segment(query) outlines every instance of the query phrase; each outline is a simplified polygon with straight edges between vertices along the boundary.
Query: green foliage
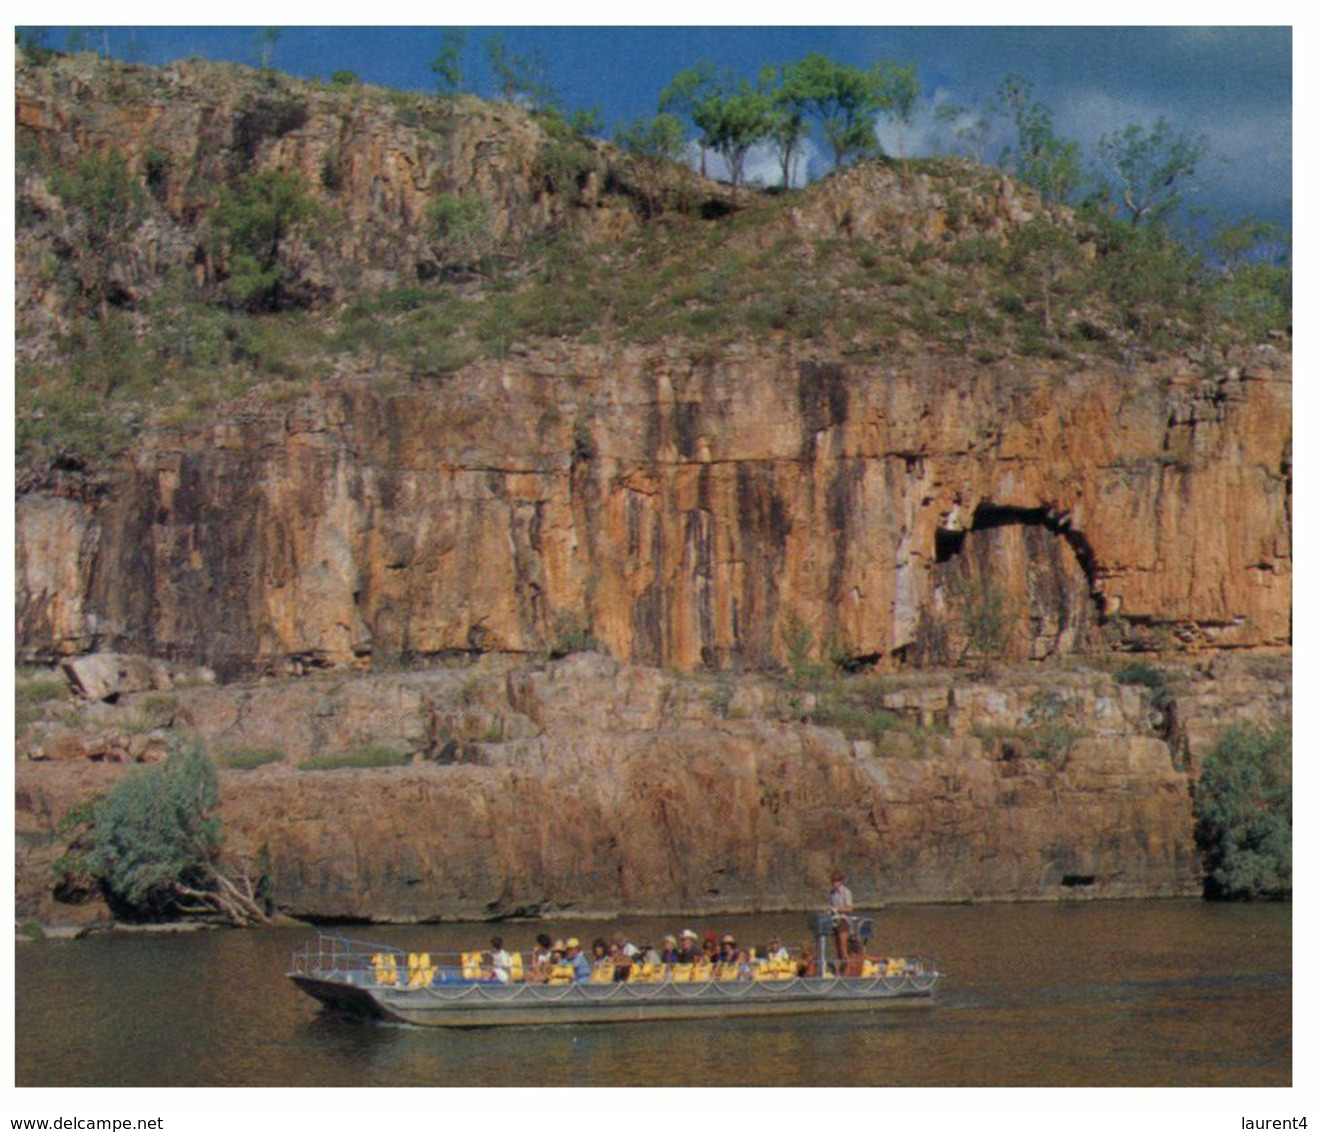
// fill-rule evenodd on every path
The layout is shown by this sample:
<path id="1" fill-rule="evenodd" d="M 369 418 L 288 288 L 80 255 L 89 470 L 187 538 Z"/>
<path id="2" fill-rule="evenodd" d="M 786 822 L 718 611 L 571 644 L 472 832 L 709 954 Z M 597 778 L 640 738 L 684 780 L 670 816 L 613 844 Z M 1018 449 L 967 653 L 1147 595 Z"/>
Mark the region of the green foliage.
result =
<path id="1" fill-rule="evenodd" d="M 165 762 L 134 770 L 82 815 L 89 826 L 57 868 L 64 875 L 83 875 L 99 883 L 114 907 L 137 916 L 154 919 L 174 915 L 187 900 L 189 890 L 204 890 L 210 886 L 223 840 L 220 822 L 214 814 L 219 802 L 218 779 L 213 765 L 198 745 L 175 752 Z"/>
<path id="2" fill-rule="evenodd" d="M 624 150 L 640 157 L 676 162 L 682 159 L 686 152 L 687 141 L 679 119 L 672 114 L 661 113 L 651 117 L 638 118 L 615 134 L 615 143 Z"/>
<path id="3" fill-rule="evenodd" d="M 832 727 L 842 731 L 847 738 L 854 740 L 866 740 L 878 745 L 890 731 L 906 729 L 909 725 L 897 714 L 889 711 L 841 703 L 821 703 L 809 715 L 810 722 L 822 727 Z"/>
<path id="4" fill-rule="evenodd" d="M 1205 759 L 1194 793 L 1196 839 L 1205 857 L 1205 896 L 1221 898 L 1289 898 L 1292 884 L 1292 742 L 1289 728 L 1266 729 L 1251 725 L 1239 725 L 1228 730 Z"/>
<path id="5" fill-rule="evenodd" d="M 1155 690 L 1163 687 L 1165 683 L 1165 675 L 1162 670 L 1152 665 L 1141 662 L 1137 662 L 1124 666 L 1117 670 L 1114 677 L 1117 683 L 1123 685 L 1136 685 Z"/>
<path id="6" fill-rule="evenodd" d="M 957 663 L 962 663 L 971 656 L 978 657 L 983 665 L 1005 653 L 1009 640 L 1014 614 L 1010 600 L 1003 589 L 985 575 L 977 575 L 959 577 L 952 587 L 952 596 L 959 609 L 962 628 L 966 642 Z"/>
<path id="7" fill-rule="evenodd" d="M 809 53 L 796 67 L 794 75 L 796 97 L 819 121 L 823 137 L 833 151 L 835 167 L 840 168 L 849 159 L 882 153 L 874 131 L 875 118 L 884 101 L 884 92 L 877 80 L 877 73 L 839 62 L 817 53 Z"/>
<path id="8" fill-rule="evenodd" d="M 1045 200 L 1062 202 L 1071 198 L 1081 183 L 1081 155 L 1077 144 L 1059 137 L 1053 129 L 1051 109 L 1033 97 L 1032 83 L 1015 74 L 1005 77 L 997 92 L 998 105 L 1012 119 L 1016 132 L 1016 148 L 1003 154 L 1004 161 L 1010 156 L 1021 180 L 1038 190 Z"/>
<path id="9" fill-rule="evenodd" d="M 411 762 L 411 755 L 383 745 L 370 745 L 347 751 L 333 752 L 303 760 L 297 765 L 300 771 L 327 771 L 354 768 L 377 768 L 401 766 Z"/>
<path id="10" fill-rule="evenodd" d="M 546 69 L 543 59 L 537 50 L 527 54 L 520 54 L 511 50 L 502 32 L 496 32 L 485 38 L 488 65 L 496 83 L 496 95 L 506 102 L 517 103 L 532 109 L 542 109 L 557 102 L 557 93 L 546 82 Z"/>
<path id="11" fill-rule="evenodd" d="M 442 95 L 455 95 L 462 92 L 464 84 L 463 56 L 466 44 L 466 28 L 445 28 L 442 34 L 440 51 L 431 63 L 431 69 L 434 74 L 437 88 Z"/>
<path id="12" fill-rule="evenodd" d="M 266 765 L 284 761 L 284 752 L 274 748 L 235 748 L 220 752 L 218 758 L 224 768 L 239 770 L 251 770 Z"/>
<path id="13" fill-rule="evenodd" d="M 323 213 L 308 193 L 305 181 L 299 175 L 270 169 L 241 177 L 235 189 L 223 191 L 212 220 L 224 248 L 228 293 L 234 304 L 252 311 L 279 311 L 290 305 L 290 280 L 296 277 L 285 259 L 286 245 Z"/>
<path id="14" fill-rule="evenodd" d="M 348 69 L 340 69 L 332 72 L 330 76 L 330 83 L 332 87 L 344 89 L 359 85 L 360 77 L 356 72 Z"/>
<path id="15" fill-rule="evenodd" d="M 15 698 L 17 706 L 35 706 L 55 700 L 67 699 L 68 693 L 68 681 L 62 677 L 57 675 L 41 675 L 25 679 L 20 678 L 16 683 Z"/>
<path id="16" fill-rule="evenodd" d="M 1129 213 L 1131 226 L 1139 226 L 1143 220 L 1152 223 L 1163 220 L 1179 203 L 1196 171 L 1209 151 L 1207 136 L 1177 132 L 1160 116 L 1152 130 L 1133 124 L 1114 134 L 1104 134 L 1097 143 L 1097 174 L 1105 193 L 1118 200 Z"/>
<path id="17" fill-rule="evenodd" d="M 560 658 L 574 653 L 592 651 L 599 646 L 582 615 L 569 611 L 563 611 L 555 617 L 554 640 L 550 647 L 549 654 L 551 658 Z"/>
<path id="18" fill-rule="evenodd" d="M 772 103 L 768 94 L 743 79 L 738 81 L 730 72 L 716 72 L 706 63 L 678 74 L 660 95 L 660 112 L 675 111 L 686 114 L 699 131 L 701 148 L 713 149 L 723 158 L 732 186 L 739 186 L 743 182 L 745 161 L 751 148 L 769 135 L 772 123 Z"/>
<path id="19" fill-rule="evenodd" d="M 426 206 L 426 221 L 437 258 L 446 270 L 478 270 L 493 249 L 493 237 L 489 202 L 483 197 L 442 193 Z"/>
<path id="20" fill-rule="evenodd" d="M 1293 276 L 1290 234 L 1273 222 L 1247 219 L 1222 227 L 1211 238 L 1211 247 L 1223 266 L 1217 289 L 1217 305 L 1223 316 L 1256 340 L 1275 332 L 1289 332 L 1291 328 Z"/>
<path id="21" fill-rule="evenodd" d="M 1077 270 L 1081 262 L 1080 249 L 1073 235 L 1042 218 L 1035 218 L 1013 233 L 1008 243 L 1007 266 L 1026 291 L 1026 297 L 1038 309 L 1042 332 L 1048 339 L 1056 341 L 1055 313 L 1058 301 L 1075 291 L 1078 281 Z"/>
<path id="22" fill-rule="evenodd" d="M 104 318 L 115 291 L 115 277 L 126 259 L 133 235 L 145 216 L 145 198 L 140 184 L 130 172 L 123 156 L 113 149 L 104 156 L 89 154 L 79 158 L 71 170 L 55 169 L 50 176 L 51 187 L 63 204 L 68 214 L 68 237 L 63 249 L 78 296 L 95 300 L 95 310 Z"/>
<path id="23" fill-rule="evenodd" d="M 15 27 L 15 44 L 24 62 L 34 66 L 42 66 L 48 63 L 60 53 L 47 45 L 48 28 L 36 27 Z"/>

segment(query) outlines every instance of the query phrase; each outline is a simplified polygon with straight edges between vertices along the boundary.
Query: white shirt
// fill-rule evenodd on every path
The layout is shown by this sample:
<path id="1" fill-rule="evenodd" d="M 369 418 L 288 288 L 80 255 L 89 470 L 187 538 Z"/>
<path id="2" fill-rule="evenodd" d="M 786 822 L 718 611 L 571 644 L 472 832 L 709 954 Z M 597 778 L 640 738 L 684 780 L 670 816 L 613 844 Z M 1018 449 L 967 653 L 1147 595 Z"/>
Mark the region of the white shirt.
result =
<path id="1" fill-rule="evenodd" d="M 501 949 L 496 951 L 492 951 L 490 957 L 491 968 L 496 980 L 502 983 L 510 982 L 511 968 L 511 956 L 506 950 Z"/>

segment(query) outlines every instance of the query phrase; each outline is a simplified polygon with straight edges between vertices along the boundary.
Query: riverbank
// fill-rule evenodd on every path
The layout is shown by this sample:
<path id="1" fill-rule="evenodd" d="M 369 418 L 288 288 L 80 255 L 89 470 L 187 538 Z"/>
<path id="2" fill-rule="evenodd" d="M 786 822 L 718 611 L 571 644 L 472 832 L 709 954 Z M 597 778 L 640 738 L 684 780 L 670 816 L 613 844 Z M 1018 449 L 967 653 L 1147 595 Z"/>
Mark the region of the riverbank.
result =
<path id="1" fill-rule="evenodd" d="M 1289 657 L 1221 657 L 1195 664 L 1130 666 L 1099 662 L 997 667 L 987 679 L 961 669 L 823 679 L 677 675 L 585 653 L 546 663 L 499 658 L 420 670 L 116 691 L 112 703 L 52 695 L 32 708 L 20 735 L 16 785 L 18 919 L 74 927 L 107 918 L 98 899 L 57 886 L 52 866 L 68 844 L 62 821 L 71 807 L 114 787 L 139 759 L 150 762 L 178 742 L 202 742 L 219 763 L 226 852 L 264 861 L 278 910 L 307 921 L 415 923 L 550 918 L 665 910 L 716 915 L 815 906 L 833 867 L 847 869 L 856 900 L 864 905 L 1097 899 L 1198 895 L 1202 876 L 1194 842 L 1191 789 L 1199 762 L 1227 725 L 1276 722 L 1290 713 Z"/>

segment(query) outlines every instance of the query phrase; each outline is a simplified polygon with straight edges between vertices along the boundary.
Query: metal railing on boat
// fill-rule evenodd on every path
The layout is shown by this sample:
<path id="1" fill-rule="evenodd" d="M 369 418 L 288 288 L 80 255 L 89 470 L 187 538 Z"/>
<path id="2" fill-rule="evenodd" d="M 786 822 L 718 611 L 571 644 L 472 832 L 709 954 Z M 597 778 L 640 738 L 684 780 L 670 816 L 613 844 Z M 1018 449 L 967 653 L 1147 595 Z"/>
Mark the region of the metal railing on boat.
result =
<path id="1" fill-rule="evenodd" d="M 889 990 L 930 990 L 941 976 L 934 960 L 918 957 L 859 958 L 844 963 L 826 957 L 821 974 L 801 976 L 801 953 L 776 961 L 758 958 L 731 971 L 722 965 L 633 963 L 624 978 L 612 964 L 594 966 L 589 980 L 575 980 L 564 966 L 539 970 L 515 953 L 506 980 L 497 975 L 483 952 L 418 952 L 375 941 L 354 940 L 336 933 L 321 932 L 291 954 L 290 976 L 355 986 L 411 990 L 443 988 L 446 994 L 479 993 L 496 988 L 506 996 L 509 986 L 532 988 L 541 999 L 560 991 L 565 997 L 581 987 L 611 987 L 620 995 L 648 993 L 640 988 L 669 984 L 686 996 L 735 996 L 757 986 L 770 993 L 801 982 L 816 984 L 825 992 L 829 983 L 859 988 L 882 986 Z M 590 992 L 596 996 L 606 993 L 600 988 Z"/>

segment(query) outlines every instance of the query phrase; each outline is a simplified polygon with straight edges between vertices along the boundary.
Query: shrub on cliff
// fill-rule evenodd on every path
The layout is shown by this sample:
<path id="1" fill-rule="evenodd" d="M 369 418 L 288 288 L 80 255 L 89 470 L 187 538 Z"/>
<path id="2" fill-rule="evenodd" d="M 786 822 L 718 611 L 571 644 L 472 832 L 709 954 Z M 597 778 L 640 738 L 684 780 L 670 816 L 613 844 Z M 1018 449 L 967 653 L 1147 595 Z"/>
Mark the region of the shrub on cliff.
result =
<path id="1" fill-rule="evenodd" d="M 1196 838 L 1205 861 L 1205 895 L 1211 898 L 1289 898 L 1291 889 L 1292 797 L 1292 742 L 1289 728 L 1266 729 L 1242 724 L 1227 731 L 1206 758 L 1195 792 Z"/>
<path id="2" fill-rule="evenodd" d="M 267 921 L 261 884 L 245 873 L 234 879 L 221 872 L 222 826 L 215 812 L 219 802 L 218 775 L 212 762 L 198 745 L 178 750 L 163 763 L 134 770 L 110 791 L 69 816 L 82 830 L 55 869 L 66 879 L 78 878 L 98 885 L 113 909 L 129 917 L 153 920 L 189 915 L 220 916 L 238 925 Z"/>

